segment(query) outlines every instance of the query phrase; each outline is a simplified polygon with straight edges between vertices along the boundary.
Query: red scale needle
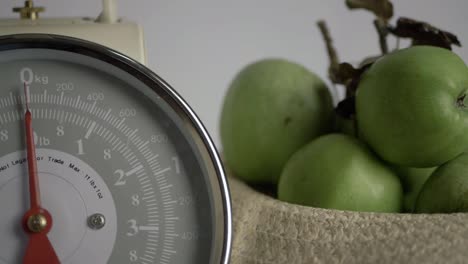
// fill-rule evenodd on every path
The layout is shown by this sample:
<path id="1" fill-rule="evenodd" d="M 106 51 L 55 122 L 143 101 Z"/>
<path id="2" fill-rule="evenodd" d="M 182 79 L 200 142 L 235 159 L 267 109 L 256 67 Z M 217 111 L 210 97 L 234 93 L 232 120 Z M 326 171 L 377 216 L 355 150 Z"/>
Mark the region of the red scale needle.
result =
<path id="1" fill-rule="evenodd" d="M 39 263 L 56 264 L 61 264 L 54 249 L 47 235 L 52 226 L 52 218 L 49 212 L 41 206 L 39 183 L 33 130 L 32 123 L 32 115 L 29 106 L 29 88 L 25 82 L 24 84 L 25 102 L 26 110 L 24 119 L 25 121 L 26 139 L 29 183 L 30 208 L 25 214 L 23 218 L 23 225 L 25 232 L 29 235 L 29 239 L 23 261 L 23 264 L 35 264 Z"/>

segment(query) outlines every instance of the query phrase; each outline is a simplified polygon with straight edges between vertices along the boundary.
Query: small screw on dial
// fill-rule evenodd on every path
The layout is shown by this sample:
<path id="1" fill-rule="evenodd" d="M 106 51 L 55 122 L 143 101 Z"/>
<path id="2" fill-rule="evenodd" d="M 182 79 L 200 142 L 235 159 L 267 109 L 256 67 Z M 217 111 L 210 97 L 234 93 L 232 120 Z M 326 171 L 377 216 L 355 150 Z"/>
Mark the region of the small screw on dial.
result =
<path id="1" fill-rule="evenodd" d="M 88 227 L 95 230 L 102 229 L 105 225 L 106 220 L 105 219 L 104 215 L 97 213 L 88 217 Z"/>

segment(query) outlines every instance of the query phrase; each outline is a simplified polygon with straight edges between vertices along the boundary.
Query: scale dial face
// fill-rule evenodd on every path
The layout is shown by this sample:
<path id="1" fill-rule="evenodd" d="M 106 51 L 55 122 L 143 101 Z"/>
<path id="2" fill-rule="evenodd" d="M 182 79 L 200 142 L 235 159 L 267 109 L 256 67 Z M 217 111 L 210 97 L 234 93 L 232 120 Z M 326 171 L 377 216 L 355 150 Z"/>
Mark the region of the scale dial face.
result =
<path id="1" fill-rule="evenodd" d="M 21 221 L 30 204 L 24 115 L 27 101 L 31 112 L 42 206 L 50 212 L 53 222 L 48 237 L 61 263 L 205 263 L 227 263 L 231 232 L 229 199 L 222 167 L 214 147 L 197 118 L 180 97 L 163 81 L 144 67 L 117 53 L 93 44 L 64 37 L 45 35 L 17 35 L 0 38 L 0 264 L 21 263 L 29 240 Z M 26 85 L 29 92 L 23 93 Z"/>

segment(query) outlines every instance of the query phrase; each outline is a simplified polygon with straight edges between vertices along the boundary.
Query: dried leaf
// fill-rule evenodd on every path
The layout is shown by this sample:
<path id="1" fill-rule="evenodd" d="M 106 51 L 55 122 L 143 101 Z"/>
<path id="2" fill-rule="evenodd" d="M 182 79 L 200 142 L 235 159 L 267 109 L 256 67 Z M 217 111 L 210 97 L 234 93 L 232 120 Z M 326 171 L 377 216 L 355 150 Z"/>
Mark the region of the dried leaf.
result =
<path id="1" fill-rule="evenodd" d="M 345 62 L 340 64 L 337 70 L 336 75 L 338 83 L 346 85 L 347 84 L 353 79 L 358 78 L 361 74 L 362 73 L 358 70 L 360 69 L 356 69 L 350 64 Z"/>
<path id="2" fill-rule="evenodd" d="M 346 0 L 346 4 L 349 9 L 364 9 L 368 10 L 372 12 L 378 17 L 385 21 L 388 21 L 393 15 L 393 4 L 388 0 Z"/>
<path id="3" fill-rule="evenodd" d="M 396 27 L 389 27 L 389 32 L 398 37 L 405 38 L 411 38 L 413 41 L 413 45 L 430 45 L 445 48 L 451 50 L 452 45 L 461 46 L 461 44 L 458 39 L 456 35 L 446 31 L 444 31 L 429 24 L 425 22 L 415 20 L 408 18 L 402 17 L 398 19 Z"/>
<path id="4" fill-rule="evenodd" d="M 366 63 L 356 69 L 351 64 L 347 63 L 341 63 L 336 74 L 339 81 L 338 84 L 343 84 L 346 88 L 346 97 L 354 96 L 355 93 L 361 80 L 362 75 L 369 69 L 375 60 Z"/>

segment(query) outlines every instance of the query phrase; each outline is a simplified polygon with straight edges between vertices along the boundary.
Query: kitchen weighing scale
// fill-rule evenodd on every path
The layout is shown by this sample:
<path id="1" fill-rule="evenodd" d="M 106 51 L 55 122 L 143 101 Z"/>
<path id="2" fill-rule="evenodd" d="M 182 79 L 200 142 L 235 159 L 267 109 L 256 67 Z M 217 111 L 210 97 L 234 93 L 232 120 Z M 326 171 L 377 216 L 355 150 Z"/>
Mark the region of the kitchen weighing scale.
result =
<path id="1" fill-rule="evenodd" d="M 0 195 L 0 264 L 65 263 L 75 264 L 172 263 L 228 264 L 231 244 L 231 214 L 230 199 L 223 167 L 214 145 L 202 124 L 188 104 L 163 80 L 144 66 L 145 58 L 143 31 L 137 24 L 118 18 L 114 1 L 104 0 L 102 13 L 97 19 L 83 18 L 43 19 L 39 17 L 44 8 L 34 6 L 33 1 L 26 1 L 25 6 L 14 9 L 22 19 L 0 19 Z"/>

